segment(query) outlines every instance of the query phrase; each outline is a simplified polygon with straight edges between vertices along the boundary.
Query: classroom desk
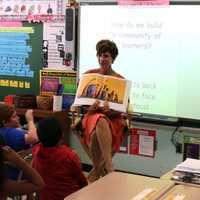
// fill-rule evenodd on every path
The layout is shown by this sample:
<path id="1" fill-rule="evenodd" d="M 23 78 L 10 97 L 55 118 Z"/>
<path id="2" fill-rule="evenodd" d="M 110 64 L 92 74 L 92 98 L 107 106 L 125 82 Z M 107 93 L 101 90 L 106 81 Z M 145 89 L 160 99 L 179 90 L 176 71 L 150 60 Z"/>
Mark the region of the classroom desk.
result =
<path id="1" fill-rule="evenodd" d="M 58 111 L 45 110 L 39 109 L 32 109 L 33 111 L 34 118 L 40 119 L 42 118 L 49 117 L 53 117 L 53 116 L 57 118 L 60 122 L 61 123 L 64 134 L 65 141 L 68 143 L 69 139 L 70 127 L 71 121 L 69 117 L 68 116 L 68 110 Z M 16 108 L 17 115 L 22 116 L 24 116 L 27 110 L 26 108 Z"/>
<path id="2" fill-rule="evenodd" d="M 163 197 L 159 199 L 162 200 L 173 200 L 173 196 L 175 199 L 176 195 L 184 195 L 184 200 L 199 200 L 200 198 L 200 192 L 199 188 L 197 188 L 185 185 L 177 185 L 175 186 L 164 195 L 163 196 Z"/>
<path id="3" fill-rule="evenodd" d="M 173 173 L 174 170 L 171 170 L 161 176 L 160 179 L 163 180 L 171 180 Z"/>
<path id="4" fill-rule="evenodd" d="M 158 199 L 166 192 L 175 185 L 172 181 L 168 181 L 142 176 L 134 175 L 126 173 L 116 172 L 114 172 L 109 174 L 95 182 L 76 192 L 66 197 L 64 200 L 133 200 L 136 195 L 143 191 L 147 188 L 153 189 L 153 192 L 148 196 L 148 200 L 154 200 Z"/>

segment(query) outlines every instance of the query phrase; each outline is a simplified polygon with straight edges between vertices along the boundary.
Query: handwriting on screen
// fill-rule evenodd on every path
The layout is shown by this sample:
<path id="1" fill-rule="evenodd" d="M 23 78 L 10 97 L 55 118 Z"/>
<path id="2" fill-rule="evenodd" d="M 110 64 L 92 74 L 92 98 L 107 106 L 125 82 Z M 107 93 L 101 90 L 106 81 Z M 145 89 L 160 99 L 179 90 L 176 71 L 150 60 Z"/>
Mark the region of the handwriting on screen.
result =
<path id="1" fill-rule="evenodd" d="M 80 18 L 80 47 L 79 66 L 80 74 L 87 70 L 97 66 L 96 52 L 95 47 L 97 41 L 101 39 L 107 38 L 115 41 L 119 49 L 119 54 L 113 65 L 113 69 L 128 79 L 132 81 L 132 87 L 130 97 L 130 102 L 134 112 L 157 115 L 195 119 L 200 119 L 200 94 L 195 91 L 199 91 L 200 79 L 199 80 L 200 68 L 200 61 L 199 57 L 200 47 L 200 20 L 200 5 L 174 5 L 172 6 L 164 6 L 154 7 L 148 6 L 144 7 L 102 6 L 82 6 Z"/>
<path id="2" fill-rule="evenodd" d="M 112 36 L 114 40 L 118 40 L 120 39 L 124 41 L 121 44 L 121 48 L 125 48 L 148 49 L 151 48 L 154 42 L 155 41 L 160 39 L 161 38 L 162 30 L 162 22 L 157 21 L 153 22 L 137 23 L 135 24 L 130 21 L 128 21 L 128 22 L 124 24 L 122 23 L 118 23 L 116 22 L 112 24 Z"/>

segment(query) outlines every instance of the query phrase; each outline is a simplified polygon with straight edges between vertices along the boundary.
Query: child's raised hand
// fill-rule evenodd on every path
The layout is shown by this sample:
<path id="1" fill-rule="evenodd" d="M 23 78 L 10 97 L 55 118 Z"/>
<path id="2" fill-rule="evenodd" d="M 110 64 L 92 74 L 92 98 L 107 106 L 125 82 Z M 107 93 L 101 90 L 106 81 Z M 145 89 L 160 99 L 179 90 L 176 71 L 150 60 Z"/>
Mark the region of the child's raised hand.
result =
<path id="1" fill-rule="evenodd" d="M 25 115 L 27 122 L 33 121 L 33 110 L 32 109 L 28 109 L 25 114 Z"/>

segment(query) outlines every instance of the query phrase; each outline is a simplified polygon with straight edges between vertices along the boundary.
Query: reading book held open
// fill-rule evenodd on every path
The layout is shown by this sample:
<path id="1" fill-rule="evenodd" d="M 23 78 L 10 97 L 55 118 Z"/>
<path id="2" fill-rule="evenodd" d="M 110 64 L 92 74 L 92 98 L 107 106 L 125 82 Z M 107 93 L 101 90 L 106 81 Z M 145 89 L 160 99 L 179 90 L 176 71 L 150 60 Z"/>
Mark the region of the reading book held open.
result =
<path id="1" fill-rule="evenodd" d="M 131 85 L 131 81 L 124 79 L 106 75 L 101 75 L 96 73 L 92 73 L 90 74 L 83 74 L 83 75 L 80 80 L 75 99 L 74 104 L 74 106 L 85 105 L 92 105 L 97 99 L 101 101 L 100 105 L 102 106 L 105 100 L 109 102 L 109 107 L 114 110 L 116 110 L 122 112 L 126 112 L 127 108 Z"/>

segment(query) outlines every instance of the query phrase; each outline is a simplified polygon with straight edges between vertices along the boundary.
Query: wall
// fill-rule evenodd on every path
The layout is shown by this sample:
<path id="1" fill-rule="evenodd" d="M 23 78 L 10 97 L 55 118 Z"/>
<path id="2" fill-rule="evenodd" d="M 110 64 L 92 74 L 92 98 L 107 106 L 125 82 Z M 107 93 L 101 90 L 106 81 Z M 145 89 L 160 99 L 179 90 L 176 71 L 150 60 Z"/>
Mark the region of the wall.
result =
<path id="1" fill-rule="evenodd" d="M 177 151 L 171 141 L 171 136 L 176 127 L 164 126 L 160 126 L 156 125 L 139 123 L 133 123 L 133 127 L 138 128 L 142 128 L 147 129 L 156 130 L 157 148 L 154 159 L 152 158 L 141 156 L 132 155 L 121 153 L 117 153 L 114 157 L 114 165 L 115 169 L 129 172 L 138 174 L 142 174 L 152 176 L 159 177 L 176 166 L 178 163 L 182 162 L 183 155 L 175 152 Z M 78 153 L 81 157 L 82 163 L 91 164 L 91 163 L 84 151 L 80 145 L 77 139 L 71 133 L 70 143 L 71 147 L 75 148 Z M 178 132 L 181 141 L 181 136 L 184 133 L 179 134 Z"/>

